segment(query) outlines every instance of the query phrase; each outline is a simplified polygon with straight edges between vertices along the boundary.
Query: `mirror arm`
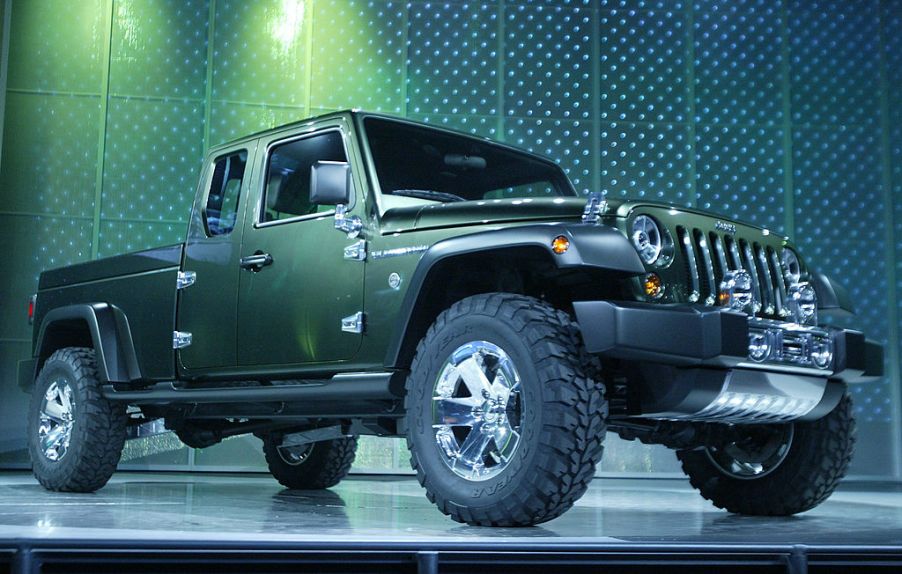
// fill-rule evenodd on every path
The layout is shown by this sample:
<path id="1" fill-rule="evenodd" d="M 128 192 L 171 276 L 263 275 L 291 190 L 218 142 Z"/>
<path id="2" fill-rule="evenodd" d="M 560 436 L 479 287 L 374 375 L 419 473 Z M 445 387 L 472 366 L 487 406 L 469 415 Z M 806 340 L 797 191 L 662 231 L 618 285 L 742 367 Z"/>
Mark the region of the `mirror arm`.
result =
<path id="1" fill-rule="evenodd" d="M 336 229 L 346 233 L 348 237 L 352 239 L 357 237 L 360 233 L 363 227 L 362 219 L 355 215 L 347 215 L 348 207 L 345 203 L 336 205 L 334 227 Z"/>

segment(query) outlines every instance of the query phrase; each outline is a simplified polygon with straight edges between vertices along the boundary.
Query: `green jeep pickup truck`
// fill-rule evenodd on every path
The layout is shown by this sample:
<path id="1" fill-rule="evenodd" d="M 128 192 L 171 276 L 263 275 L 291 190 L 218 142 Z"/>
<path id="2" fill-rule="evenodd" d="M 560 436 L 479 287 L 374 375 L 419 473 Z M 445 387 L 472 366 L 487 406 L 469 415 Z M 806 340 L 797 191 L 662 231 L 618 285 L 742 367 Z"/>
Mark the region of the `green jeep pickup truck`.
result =
<path id="1" fill-rule="evenodd" d="M 606 200 L 599 192 L 581 197 L 555 162 L 505 145 L 396 118 L 344 111 L 260 133 L 211 150 L 204 165 L 184 243 L 45 271 L 29 307 L 34 326 L 33 357 L 19 365 L 19 385 L 32 395 L 27 426 L 35 477 L 50 490 L 85 492 L 103 487 L 115 470 L 129 427 L 160 419 L 190 447 L 202 448 L 245 432 L 260 436 L 271 473 L 289 488 L 329 488 L 347 475 L 359 435 L 405 436 L 419 480 L 436 506 L 457 521 L 483 525 L 531 525 L 560 516 L 585 492 L 599 462 L 606 432 L 673 448 L 694 486 L 718 507 L 744 514 L 788 515 L 810 509 L 828 497 L 848 468 L 855 438 L 848 385 L 882 375 L 882 348 L 857 331 L 827 326 L 823 318 L 852 310 L 842 287 L 808 268 L 789 240 L 775 233 L 695 210 L 643 201 Z"/>

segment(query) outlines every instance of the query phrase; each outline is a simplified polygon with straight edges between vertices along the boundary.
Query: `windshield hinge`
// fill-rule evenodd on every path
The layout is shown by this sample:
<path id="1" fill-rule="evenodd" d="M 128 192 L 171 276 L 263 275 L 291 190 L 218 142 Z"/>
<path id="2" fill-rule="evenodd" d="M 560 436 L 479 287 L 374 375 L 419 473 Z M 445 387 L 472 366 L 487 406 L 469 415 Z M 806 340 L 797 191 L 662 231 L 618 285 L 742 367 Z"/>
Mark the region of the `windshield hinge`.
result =
<path id="1" fill-rule="evenodd" d="M 177 291 L 191 286 L 196 282 L 196 272 L 192 271 L 179 271 L 177 275 Z"/>
<path id="2" fill-rule="evenodd" d="M 343 332 L 359 334 L 363 333 L 365 325 L 365 314 L 362 312 L 358 312 L 353 315 L 346 317 L 341 320 L 341 329 Z"/>
<path id="3" fill-rule="evenodd" d="M 355 243 L 344 248 L 344 259 L 348 260 L 365 261 L 367 256 L 366 241 L 362 239 L 355 242 Z"/>
<path id="4" fill-rule="evenodd" d="M 602 192 L 593 192 L 588 194 L 586 203 L 582 217 L 582 222 L 589 224 L 598 224 L 602 213 L 607 210 L 607 204 L 605 196 Z"/>
<path id="5" fill-rule="evenodd" d="M 192 343 L 192 333 L 187 332 L 173 331 L 172 348 L 175 349 L 181 349 L 190 346 Z"/>

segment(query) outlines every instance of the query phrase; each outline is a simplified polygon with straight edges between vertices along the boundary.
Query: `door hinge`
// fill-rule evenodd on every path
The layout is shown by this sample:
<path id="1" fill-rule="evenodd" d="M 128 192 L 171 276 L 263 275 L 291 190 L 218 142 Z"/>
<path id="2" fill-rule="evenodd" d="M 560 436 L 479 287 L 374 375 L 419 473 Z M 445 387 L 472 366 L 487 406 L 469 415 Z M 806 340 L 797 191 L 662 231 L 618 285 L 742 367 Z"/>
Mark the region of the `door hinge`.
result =
<path id="1" fill-rule="evenodd" d="M 192 343 L 192 333 L 186 332 L 174 331 L 172 343 L 173 349 L 181 349 L 190 346 Z"/>
<path id="2" fill-rule="evenodd" d="M 344 248 L 344 259 L 348 260 L 365 261 L 367 256 L 366 241 L 362 239 Z"/>
<path id="3" fill-rule="evenodd" d="M 362 311 L 355 314 L 341 319 L 341 328 L 343 332 L 353 333 L 358 334 L 363 333 L 365 325 L 365 315 Z"/>
<path id="4" fill-rule="evenodd" d="M 192 285 L 196 282 L 196 272 L 192 271 L 179 271 L 177 277 L 177 289 L 180 290 L 188 287 Z"/>

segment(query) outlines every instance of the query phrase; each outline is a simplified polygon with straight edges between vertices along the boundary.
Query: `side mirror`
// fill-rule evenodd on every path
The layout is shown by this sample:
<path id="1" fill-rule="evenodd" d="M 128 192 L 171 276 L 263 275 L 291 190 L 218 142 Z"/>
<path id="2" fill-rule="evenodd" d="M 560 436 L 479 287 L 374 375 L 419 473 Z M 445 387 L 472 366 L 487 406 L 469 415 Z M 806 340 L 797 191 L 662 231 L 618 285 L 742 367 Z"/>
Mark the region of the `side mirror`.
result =
<path id="1" fill-rule="evenodd" d="M 323 161 L 316 161 L 311 168 L 310 195 L 311 203 L 319 205 L 348 205 L 351 199 L 352 185 L 349 166 L 346 162 Z"/>

